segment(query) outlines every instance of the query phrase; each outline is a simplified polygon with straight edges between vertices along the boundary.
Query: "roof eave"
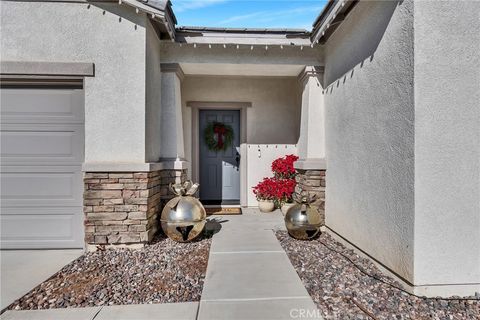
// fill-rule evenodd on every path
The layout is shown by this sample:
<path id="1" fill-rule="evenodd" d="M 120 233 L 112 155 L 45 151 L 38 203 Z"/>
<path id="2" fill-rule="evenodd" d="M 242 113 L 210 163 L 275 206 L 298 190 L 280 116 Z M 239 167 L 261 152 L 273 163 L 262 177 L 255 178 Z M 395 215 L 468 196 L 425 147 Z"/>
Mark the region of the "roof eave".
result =
<path id="1" fill-rule="evenodd" d="M 324 44 L 328 39 L 340 25 L 345 19 L 350 12 L 359 1 L 360 0 L 330 0 L 323 10 L 317 18 L 314 23 L 311 38 L 311 43 L 317 43 Z"/>
<path id="2" fill-rule="evenodd" d="M 163 10 L 143 3 L 137 0 L 119 0 L 119 4 L 123 4 L 128 5 L 136 9 L 137 13 L 142 12 L 147 14 L 148 18 L 157 25 L 157 31 L 161 33 L 158 35 L 162 38 L 167 38 L 173 41 L 175 38 L 175 25 L 177 22 L 176 18 L 172 10 L 170 1 L 166 2 L 166 6 Z"/>

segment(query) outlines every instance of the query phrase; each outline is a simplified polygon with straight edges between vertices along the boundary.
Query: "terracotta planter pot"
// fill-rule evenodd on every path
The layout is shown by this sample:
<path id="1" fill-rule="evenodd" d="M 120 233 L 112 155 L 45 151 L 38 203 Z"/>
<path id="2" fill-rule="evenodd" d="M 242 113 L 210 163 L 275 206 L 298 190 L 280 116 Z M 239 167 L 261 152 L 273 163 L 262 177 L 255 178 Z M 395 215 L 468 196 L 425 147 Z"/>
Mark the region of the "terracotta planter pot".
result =
<path id="1" fill-rule="evenodd" d="M 295 203 L 286 203 L 282 205 L 281 210 L 282 214 L 285 216 L 287 212 L 291 207 L 295 205 Z"/>
<path id="2" fill-rule="evenodd" d="M 261 212 L 268 213 L 266 212 L 271 212 L 274 210 L 275 206 L 273 200 L 259 200 L 258 203 L 259 208 Z"/>

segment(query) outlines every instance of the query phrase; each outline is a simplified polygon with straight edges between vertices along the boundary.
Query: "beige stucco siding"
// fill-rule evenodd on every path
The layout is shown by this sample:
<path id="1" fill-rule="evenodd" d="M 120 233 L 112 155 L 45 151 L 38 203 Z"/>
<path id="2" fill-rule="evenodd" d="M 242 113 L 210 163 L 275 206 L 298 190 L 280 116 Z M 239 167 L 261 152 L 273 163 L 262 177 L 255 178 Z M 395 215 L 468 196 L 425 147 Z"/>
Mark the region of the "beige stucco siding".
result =
<path id="1" fill-rule="evenodd" d="M 145 158 L 146 162 L 158 162 L 161 155 L 161 98 L 161 83 L 162 77 L 160 65 L 160 41 L 151 23 L 148 21 L 146 29 L 146 114 L 145 123 L 146 127 L 145 144 Z"/>
<path id="2" fill-rule="evenodd" d="M 251 102 L 252 107 L 247 109 L 247 144 L 297 144 L 300 128 L 301 95 L 298 82 L 295 77 L 276 78 L 272 77 L 237 77 L 187 76 L 182 84 L 182 98 L 184 109 L 184 114 L 187 113 L 184 123 L 185 137 L 190 137 L 192 132 L 187 132 L 192 125 L 186 109 L 186 103 L 191 101 L 210 102 Z"/>
<path id="3" fill-rule="evenodd" d="M 404 1 L 400 3 L 390 2 L 360 2 L 327 43 L 325 78 L 327 86 L 325 97 L 326 113 L 326 154 L 328 167 L 326 197 L 326 222 L 328 226 L 415 286 L 413 292 L 423 295 L 470 295 L 479 290 L 480 276 L 480 118 L 478 105 L 480 88 L 480 55 L 478 49 L 480 29 L 480 4 L 473 2 L 422 2 Z"/>
<path id="4" fill-rule="evenodd" d="M 421 2 L 415 3 L 415 213 L 415 282 L 419 284 L 477 284 L 477 291 L 480 291 L 480 3 L 475 1 L 445 2 Z M 467 292 L 474 294 L 473 288 Z"/>
<path id="5" fill-rule="evenodd" d="M 134 9 L 114 3 L 65 3 L 43 2 L 21 2 L 1 1 L 1 59 L 7 61 L 90 62 L 95 64 L 95 77 L 85 79 L 85 162 L 145 162 L 145 94 L 146 44 L 145 15 L 135 13 Z"/>
<path id="6" fill-rule="evenodd" d="M 414 267 L 413 255 L 414 235 L 414 112 L 413 89 L 413 1 L 406 0 L 401 3 L 384 1 L 360 1 L 326 44 L 326 54 L 325 81 L 327 86 L 325 95 L 326 115 L 326 147 L 327 169 L 326 207 L 326 224 L 331 228 L 407 280 L 413 283 Z"/>

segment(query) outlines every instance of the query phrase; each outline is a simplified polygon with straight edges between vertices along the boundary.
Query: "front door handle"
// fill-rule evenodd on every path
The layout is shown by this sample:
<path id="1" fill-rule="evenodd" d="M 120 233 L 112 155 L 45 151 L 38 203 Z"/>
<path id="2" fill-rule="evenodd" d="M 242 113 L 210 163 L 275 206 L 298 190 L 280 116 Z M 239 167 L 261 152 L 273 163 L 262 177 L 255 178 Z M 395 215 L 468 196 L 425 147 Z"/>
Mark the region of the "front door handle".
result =
<path id="1" fill-rule="evenodd" d="M 236 153 L 236 157 L 235 158 L 237 166 L 239 166 L 240 159 L 240 155 L 237 151 Z"/>

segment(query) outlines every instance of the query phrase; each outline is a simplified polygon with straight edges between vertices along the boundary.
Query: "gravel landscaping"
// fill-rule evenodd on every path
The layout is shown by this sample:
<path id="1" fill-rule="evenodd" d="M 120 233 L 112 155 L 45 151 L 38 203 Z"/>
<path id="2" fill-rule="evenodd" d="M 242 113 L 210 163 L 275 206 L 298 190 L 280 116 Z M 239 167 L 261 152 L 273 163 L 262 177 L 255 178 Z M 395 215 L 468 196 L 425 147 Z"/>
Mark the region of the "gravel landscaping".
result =
<path id="1" fill-rule="evenodd" d="M 130 304 L 138 304 L 200 301 L 207 265 L 211 239 L 204 239 L 189 243 L 178 243 L 159 235 L 150 245 L 138 250 L 126 249 L 109 249 L 101 251 L 87 253 L 63 268 L 49 279 L 9 306 L 8 309 L 40 309 Z"/>
<path id="2" fill-rule="evenodd" d="M 276 235 L 312 298 L 326 319 L 480 319 L 480 300 L 476 299 L 466 300 L 428 299 L 416 297 L 406 293 L 387 284 L 391 284 L 400 287 L 400 284 L 382 273 L 370 260 L 360 257 L 336 241 L 330 236 L 324 233 L 318 238 L 312 241 L 300 241 L 289 237 L 286 231 L 277 231 Z M 374 276 L 378 279 L 368 276 L 364 273 Z M 360 268 L 355 267 L 352 261 Z"/>

